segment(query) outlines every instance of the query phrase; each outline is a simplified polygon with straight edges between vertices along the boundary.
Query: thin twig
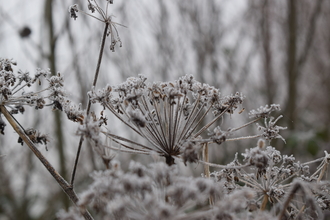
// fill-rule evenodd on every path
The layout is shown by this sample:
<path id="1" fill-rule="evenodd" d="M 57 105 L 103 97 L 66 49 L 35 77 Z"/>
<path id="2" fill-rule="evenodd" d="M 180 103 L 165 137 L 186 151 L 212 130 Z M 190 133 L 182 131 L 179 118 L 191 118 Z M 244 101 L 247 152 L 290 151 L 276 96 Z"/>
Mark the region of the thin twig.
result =
<path id="1" fill-rule="evenodd" d="M 202 164 L 207 165 L 213 167 L 215 167 L 223 169 L 239 169 L 244 168 L 250 166 L 250 164 L 248 163 L 243 165 L 237 166 L 225 165 L 221 165 L 212 163 L 206 162 L 202 160 L 197 161 Z"/>
<path id="2" fill-rule="evenodd" d="M 241 126 L 236 128 L 230 129 L 231 132 L 233 132 L 248 126 L 249 125 L 254 123 L 260 120 L 262 118 L 256 118 L 256 119 L 249 122 Z"/>
<path id="3" fill-rule="evenodd" d="M 106 21 L 102 38 L 101 45 L 99 53 L 99 55 L 93 82 L 93 88 L 96 85 L 98 77 L 102 59 L 104 47 L 105 45 L 105 41 L 107 34 L 108 28 L 110 24 L 107 22 Z M 73 187 L 75 178 L 76 171 L 79 159 L 81 149 L 84 139 L 83 134 L 80 138 L 74 165 L 72 172 L 70 184 L 71 184 L 71 187 Z M 91 105 L 91 101 L 89 100 L 88 102 L 86 114 L 86 117 L 88 117 L 90 112 Z"/>
<path id="4" fill-rule="evenodd" d="M 207 129 L 215 122 L 227 112 L 227 110 L 232 106 L 228 106 L 225 110 L 224 108 L 224 111 L 223 111 L 210 122 L 198 131 L 194 136 L 195 138 L 199 136 L 201 133 Z"/>
<path id="5" fill-rule="evenodd" d="M 76 194 L 71 186 L 55 169 L 43 155 L 37 148 L 35 145 L 25 133 L 23 128 L 18 124 L 14 118 L 3 105 L 0 105 L 0 110 L 1 112 L 6 118 L 13 128 L 24 142 L 30 149 L 41 162 L 58 183 L 62 189 L 67 195 L 74 204 L 77 205 L 79 200 Z M 92 220 L 93 219 L 89 212 L 85 209 L 81 209 L 81 213 L 84 217 L 84 218 L 88 220 Z"/>
<path id="6" fill-rule="evenodd" d="M 245 136 L 241 137 L 231 138 L 226 139 L 227 143 L 229 141 L 235 141 L 239 140 L 252 139 L 257 138 L 262 136 L 262 134 L 257 134 L 259 135 Z"/>

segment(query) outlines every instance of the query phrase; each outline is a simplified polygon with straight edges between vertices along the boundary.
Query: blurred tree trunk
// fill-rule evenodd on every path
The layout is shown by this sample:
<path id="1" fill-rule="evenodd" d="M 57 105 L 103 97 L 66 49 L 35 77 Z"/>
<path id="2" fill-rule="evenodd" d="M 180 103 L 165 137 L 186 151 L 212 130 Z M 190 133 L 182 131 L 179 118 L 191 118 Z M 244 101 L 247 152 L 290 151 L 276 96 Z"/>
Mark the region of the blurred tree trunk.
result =
<path id="1" fill-rule="evenodd" d="M 197 80 L 198 80 L 204 83 L 212 82 L 212 85 L 219 86 L 218 82 L 220 65 L 221 67 L 219 52 L 218 48 L 222 39 L 225 29 L 222 23 L 221 16 L 222 16 L 221 7 L 211 0 L 201 4 L 197 2 L 181 1 L 178 5 L 182 17 L 190 23 L 187 26 L 191 25 L 191 37 L 187 39 L 191 41 L 192 51 L 195 55 L 196 70 Z M 232 80 L 232 72 L 225 76 Z M 228 59 L 228 66 L 233 59 Z"/>
<path id="2" fill-rule="evenodd" d="M 158 1 L 160 12 L 160 20 L 159 29 L 156 33 L 155 35 L 159 52 L 159 56 L 160 56 L 162 61 L 160 65 L 160 71 L 162 78 L 163 81 L 167 80 L 168 77 L 172 67 L 173 66 L 172 61 L 174 55 L 173 54 L 173 50 L 170 39 L 171 39 L 171 35 L 169 31 L 169 12 L 164 2 L 164 0 L 159 0 L 161 1 Z"/>
<path id="3" fill-rule="evenodd" d="M 297 110 L 297 85 L 300 73 L 303 72 L 303 67 L 305 66 L 310 50 L 312 44 L 315 37 L 315 32 L 317 25 L 317 20 L 321 13 L 321 11 L 323 0 L 316 1 L 314 8 L 312 11 L 307 24 L 303 24 L 303 25 L 300 29 L 305 30 L 304 41 L 299 54 L 297 52 L 297 47 L 298 43 L 297 38 L 297 29 L 298 31 L 297 23 L 297 19 L 298 15 L 297 10 L 298 5 L 296 0 L 289 0 L 288 3 L 288 11 L 287 20 L 288 26 L 287 33 L 288 31 L 287 52 L 287 61 L 288 97 L 286 107 L 286 113 L 288 117 L 288 130 L 294 130 L 296 126 L 298 117 Z M 308 7 L 308 5 L 305 1 L 305 7 Z"/>
<path id="4" fill-rule="evenodd" d="M 53 12 L 53 8 L 52 5 L 53 1 L 51 0 L 46 0 L 45 5 L 45 17 L 46 25 L 48 26 L 49 48 L 48 60 L 52 74 L 55 75 L 57 74 L 56 65 L 56 41 L 57 39 L 54 32 Z M 56 138 L 56 146 L 58 150 L 59 154 L 59 162 L 60 168 L 59 170 L 61 175 L 66 179 L 68 175 L 67 174 L 66 168 L 65 166 L 66 158 L 64 150 L 64 140 L 62 128 L 61 112 L 57 111 L 54 112 L 55 128 L 55 133 L 54 137 Z M 65 194 L 63 193 L 62 199 L 63 203 L 63 205 L 66 209 L 68 208 L 70 204 L 69 200 Z"/>
<path id="5" fill-rule="evenodd" d="M 296 17 L 297 19 L 296 8 L 296 0 L 290 0 L 287 2 L 288 6 L 288 10 L 287 19 L 288 27 L 287 32 L 288 30 L 287 45 L 287 87 L 288 97 L 286 105 L 286 114 L 293 123 L 288 123 L 288 130 L 294 130 L 296 122 L 296 116 L 295 112 L 296 108 L 296 104 L 297 82 L 297 73 L 296 58 L 297 38 L 296 34 L 297 24 Z"/>
<path id="6" fill-rule="evenodd" d="M 264 57 L 263 55 L 264 63 L 263 61 L 264 67 L 264 77 L 266 89 L 267 103 L 271 104 L 274 103 L 274 94 L 276 94 L 276 89 L 273 78 L 272 58 L 271 43 L 272 39 L 271 30 L 270 14 L 271 2 L 268 0 L 264 0 L 262 4 L 262 12 L 261 27 L 262 45 L 263 51 Z"/>

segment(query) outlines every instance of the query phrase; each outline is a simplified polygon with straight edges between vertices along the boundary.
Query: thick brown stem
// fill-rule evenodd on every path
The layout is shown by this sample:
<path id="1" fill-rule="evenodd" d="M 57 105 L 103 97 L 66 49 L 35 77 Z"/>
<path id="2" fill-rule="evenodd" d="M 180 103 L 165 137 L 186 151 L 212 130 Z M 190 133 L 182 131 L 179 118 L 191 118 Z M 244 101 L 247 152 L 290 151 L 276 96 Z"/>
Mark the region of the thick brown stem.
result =
<path id="1" fill-rule="evenodd" d="M 266 206 L 268 202 L 268 198 L 269 198 L 267 194 L 265 194 L 263 198 L 262 204 L 261 205 L 260 210 L 263 210 L 261 211 L 265 210 Z"/>
<path id="2" fill-rule="evenodd" d="M 175 160 L 174 159 L 171 155 L 167 155 L 165 156 L 166 162 L 166 164 L 169 166 L 173 166 L 171 165 L 175 164 Z"/>

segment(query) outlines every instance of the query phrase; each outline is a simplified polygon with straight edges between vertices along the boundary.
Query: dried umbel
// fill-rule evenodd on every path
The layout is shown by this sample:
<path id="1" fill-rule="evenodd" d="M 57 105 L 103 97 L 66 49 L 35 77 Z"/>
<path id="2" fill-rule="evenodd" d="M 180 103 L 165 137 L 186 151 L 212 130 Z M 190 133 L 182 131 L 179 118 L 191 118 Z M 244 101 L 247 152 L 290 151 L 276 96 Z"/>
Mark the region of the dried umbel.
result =
<path id="1" fill-rule="evenodd" d="M 46 150 L 48 150 L 47 145 L 48 141 L 49 143 L 49 139 L 48 135 L 43 134 L 38 131 L 38 130 L 31 128 L 25 130 L 25 133 L 33 143 L 38 144 L 44 144 L 46 148 Z M 22 146 L 24 142 L 22 138 L 20 136 L 18 139 L 18 144 L 19 142 Z"/>
<path id="2" fill-rule="evenodd" d="M 131 161 L 127 172 L 114 168 L 104 171 L 95 172 L 91 175 L 93 182 L 85 192 L 81 196 L 79 206 L 84 208 L 89 207 L 97 211 L 98 219 L 130 219 L 134 220 L 151 219 L 167 220 L 200 219 L 218 219 L 217 217 L 221 215 L 228 215 L 235 219 L 251 215 L 246 207 L 250 200 L 254 195 L 253 191 L 247 188 L 238 191 L 230 195 L 224 195 L 221 185 L 213 180 L 200 177 L 196 178 L 181 176 L 175 166 L 167 166 L 164 162 L 152 163 L 147 166 Z M 68 212 L 63 211 L 57 214 L 59 219 L 79 219 L 79 212 L 73 209 Z M 210 196 L 216 201 L 214 207 L 210 207 L 207 202 Z"/>
<path id="3" fill-rule="evenodd" d="M 213 178 L 193 177 L 188 177 L 180 174 L 176 166 L 167 166 L 164 162 L 151 163 L 146 166 L 131 160 L 128 170 L 124 173 L 116 161 L 112 161 L 113 167 L 105 171 L 95 171 L 91 176 L 94 182 L 82 193 L 78 208 L 84 208 L 89 207 L 97 212 L 99 219 L 171 219 L 175 220 L 192 219 L 265 219 L 271 220 L 280 219 L 324 219 L 322 210 L 329 210 L 329 182 L 318 182 L 317 176 L 323 177 L 322 171 L 328 166 L 329 156 L 325 151 L 325 157 L 304 164 L 297 162 L 293 156 L 280 155 L 280 152 L 269 146 L 260 148 L 263 142 L 261 139 L 256 147 L 246 151 L 243 155 L 248 162 L 249 167 L 237 168 L 240 164 L 237 158 L 224 169 L 211 173 Z M 79 209 L 70 209 L 69 212 L 62 211 L 58 213 L 58 219 L 81 219 Z M 314 174 L 309 174 L 308 164 L 313 162 L 321 162 L 320 166 Z M 255 161 L 263 157 L 267 157 L 264 167 L 259 166 Z M 213 204 L 206 203 L 209 198 L 213 199 Z M 263 173 L 255 172 L 262 169 Z"/>
<path id="4" fill-rule="evenodd" d="M 286 204 L 281 208 L 282 216 L 285 214 L 292 216 L 288 219 L 315 219 L 315 216 L 322 216 L 320 209 L 328 209 L 330 208 L 327 204 L 329 200 L 329 184 L 325 184 L 320 182 L 328 165 L 327 161 L 329 157 L 327 152 L 325 152 L 325 157 L 317 160 L 305 163 L 301 163 L 292 156 L 283 155 L 277 150 L 270 146 L 264 147 L 264 141 L 260 140 L 255 148 L 247 149 L 242 155 L 247 163 L 244 168 L 237 158 L 224 169 L 212 173 L 211 176 L 215 178 L 218 182 L 222 183 L 227 192 L 231 192 L 244 187 L 250 187 L 255 193 L 255 203 L 261 210 L 265 210 L 267 206 L 272 208 L 274 211 L 279 208 L 277 204 Z M 308 164 L 321 161 L 321 164 L 315 172 L 311 174 Z M 295 193 L 301 187 L 301 193 Z M 308 199 L 309 203 L 306 202 Z"/>
<path id="5" fill-rule="evenodd" d="M 29 72 L 23 72 L 19 70 L 15 73 L 13 67 L 16 63 L 14 61 L 0 58 L 0 105 L 6 106 L 11 114 L 25 113 L 25 106 L 31 106 L 38 110 L 43 108 L 46 106 L 51 106 L 55 109 L 63 111 L 67 114 L 68 119 L 73 121 L 82 123 L 84 116 L 84 112 L 81 107 L 76 105 L 66 96 L 66 92 L 63 88 L 63 77 L 59 74 L 52 76 L 49 70 L 37 69 L 33 77 Z M 3 133 L 5 125 L 0 116 L 0 133 Z M 46 88 L 43 88 L 41 84 L 46 79 Z"/>
<path id="6" fill-rule="evenodd" d="M 272 104 L 271 107 L 266 106 L 262 106 L 256 110 L 252 110 L 249 114 L 253 120 L 235 128 L 223 129 L 219 126 L 216 126 L 218 120 L 223 118 L 225 114 L 233 114 L 243 102 L 243 95 L 237 92 L 236 94 L 226 96 L 222 96 L 219 90 L 209 85 L 198 82 L 190 75 L 183 76 L 177 80 L 170 82 L 162 82 L 146 83 L 147 78 L 141 75 L 137 77 L 132 77 L 127 79 L 127 81 L 117 86 L 113 86 L 107 85 L 105 88 L 97 90 L 94 89 L 88 93 L 91 103 L 100 103 L 104 108 L 109 110 L 122 122 L 130 128 L 136 133 L 148 141 L 150 145 L 144 145 L 117 135 L 108 130 L 101 132 L 121 146 L 113 149 L 134 153 L 150 154 L 151 152 L 155 152 L 166 158 L 166 163 L 170 165 L 174 164 L 174 157 L 182 159 L 184 163 L 189 162 L 196 162 L 200 161 L 199 156 L 203 144 L 207 144 L 214 143 L 219 145 L 226 141 L 232 141 L 245 139 L 258 138 L 262 137 L 268 141 L 277 138 L 284 140 L 279 134 L 280 130 L 287 128 L 276 125 L 277 121 L 283 116 L 279 116 L 275 121 L 270 112 L 280 110 L 279 105 Z M 261 119 L 264 119 L 264 126 L 257 124 L 259 134 L 252 135 L 244 137 L 237 137 L 229 138 L 239 130 L 255 123 Z"/>
<path id="7" fill-rule="evenodd" d="M 141 75 L 137 77 L 128 78 L 126 82 L 114 87 L 108 86 L 103 89 L 97 91 L 93 90 L 88 94 L 92 103 L 99 103 L 110 111 L 126 125 L 149 142 L 150 146 L 134 143 L 130 140 L 118 136 L 108 131 L 106 135 L 121 145 L 133 151 L 147 153 L 151 151 L 155 151 L 166 158 L 166 162 L 170 165 L 174 163 L 174 157 L 179 157 L 184 150 L 184 146 L 190 146 L 185 143 L 197 141 L 197 145 L 204 141 L 211 142 L 219 144 L 226 140 L 226 136 L 230 132 L 220 132 L 220 128 L 214 132 L 213 138 L 209 139 L 202 139 L 198 137 L 226 113 L 232 114 L 243 101 L 243 96 L 239 93 L 227 96 L 221 96 L 219 90 L 211 86 L 198 82 L 191 76 L 185 76 L 176 81 L 160 83 L 146 83 L 146 77 Z M 213 119 L 203 127 L 201 124 L 207 117 L 207 115 L 212 115 Z M 128 146 L 127 142 L 135 145 L 133 146 Z M 189 161 L 194 159 L 184 159 Z"/>
<path id="8" fill-rule="evenodd" d="M 38 69 L 34 77 L 30 76 L 29 72 L 16 71 L 18 73 L 14 73 L 13 69 L 13 65 L 16 65 L 16 62 L 6 59 L 0 58 L 0 105 L 10 106 L 14 106 L 13 108 L 19 109 L 17 106 L 28 105 L 33 106 L 37 109 L 43 108 L 44 104 L 43 97 L 40 96 L 40 92 L 27 92 L 24 90 L 28 87 L 30 87 L 37 82 L 40 84 L 42 78 L 46 77 L 51 73 L 48 71 Z M 23 110 L 20 108 L 20 112 L 24 112 L 24 108 Z M 17 94 L 21 91 L 21 95 Z"/>
<path id="9" fill-rule="evenodd" d="M 124 27 L 126 26 L 120 24 L 113 21 L 112 20 L 112 16 L 109 15 L 109 5 L 114 3 L 113 2 L 112 0 L 107 0 L 105 8 L 100 7 L 101 2 L 97 3 L 99 2 L 96 0 L 88 0 L 88 4 L 87 6 L 90 13 L 88 13 L 79 8 L 77 4 L 75 4 L 69 7 L 69 12 L 71 16 L 75 21 L 78 17 L 77 13 L 80 12 L 91 17 L 108 25 L 109 27 L 107 32 L 107 36 L 110 36 L 111 40 L 110 50 L 115 53 L 115 47 L 117 43 L 119 43 L 119 47 L 122 47 L 122 43 L 117 30 L 117 25 Z M 99 16 L 94 15 L 95 11 Z"/>

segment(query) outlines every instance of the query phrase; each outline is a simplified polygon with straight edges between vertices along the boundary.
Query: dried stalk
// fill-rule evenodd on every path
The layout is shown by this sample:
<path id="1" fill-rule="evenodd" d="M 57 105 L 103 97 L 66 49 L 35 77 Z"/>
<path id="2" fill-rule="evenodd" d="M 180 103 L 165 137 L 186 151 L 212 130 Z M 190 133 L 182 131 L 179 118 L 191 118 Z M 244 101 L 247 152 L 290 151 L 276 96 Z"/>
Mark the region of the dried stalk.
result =
<path id="1" fill-rule="evenodd" d="M 260 209 L 260 210 L 264 211 L 266 208 L 266 206 L 268 202 L 269 196 L 265 193 L 267 192 L 265 192 L 262 202 Z"/>
<path id="2" fill-rule="evenodd" d="M 204 143 L 206 144 L 203 144 L 203 161 L 207 163 L 209 162 L 208 147 L 208 143 Z M 210 178 L 210 173 L 209 166 L 208 164 L 204 164 L 204 174 L 206 178 Z M 209 198 L 209 203 L 212 207 L 214 204 L 214 200 L 211 195 Z"/>
<path id="3" fill-rule="evenodd" d="M 102 38 L 100 50 L 97 64 L 96 69 L 92 86 L 95 87 L 98 77 L 102 59 L 105 42 L 107 36 L 107 32 L 110 24 L 107 22 L 106 21 Z M 75 178 L 75 175 L 78 163 L 81 150 L 83 141 L 84 141 L 84 137 L 82 135 L 79 142 L 77 151 L 74 166 L 72 172 L 70 184 L 72 188 L 73 187 Z M 91 102 L 89 99 L 86 113 L 86 117 L 88 117 L 90 112 Z"/>
<path id="4" fill-rule="evenodd" d="M 30 149 L 41 162 L 58 183 L 62 189 L 67 195 L 74 204 L 77 205 L 79 200 L 76 194 L 71 186 L 55 169 L 50 163 L 37 148 L 35 145 L 25 133 L 24 129 L 20 126 L 16 120 L 8 111 L 3 105 L 0 105 L 0 110 L 12 127 L 17 133 L 24 142 Z M 92 220 L 93 218 L 90 214 L 86 209 L 81 209 L 81 213 L 84 217 L 87 220 Z"/>

